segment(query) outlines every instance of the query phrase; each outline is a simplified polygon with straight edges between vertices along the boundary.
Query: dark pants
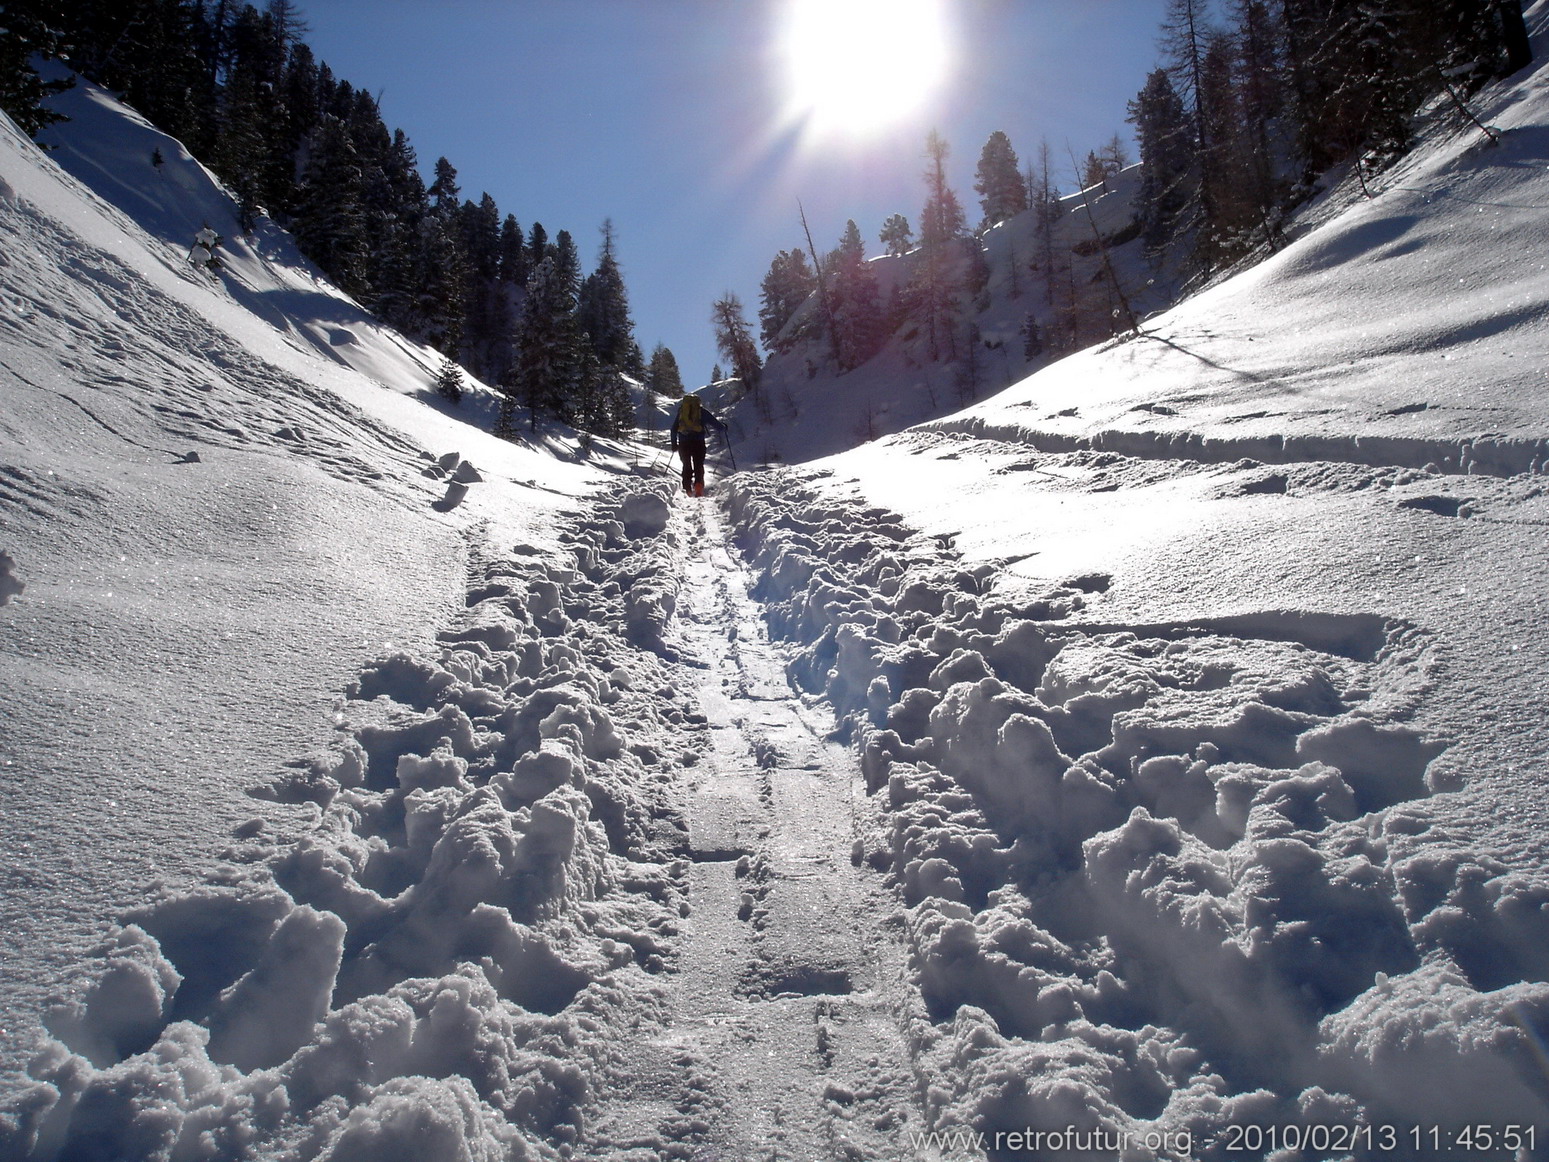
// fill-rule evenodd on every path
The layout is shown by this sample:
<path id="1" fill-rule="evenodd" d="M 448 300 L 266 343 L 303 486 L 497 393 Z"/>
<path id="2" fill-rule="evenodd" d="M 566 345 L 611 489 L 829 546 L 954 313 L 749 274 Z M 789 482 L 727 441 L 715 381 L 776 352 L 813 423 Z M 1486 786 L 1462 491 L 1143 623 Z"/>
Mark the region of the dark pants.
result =
<path id="1" fill-rule="evenodd" d="M 684 490 L 691 492 L 697 487 L 702 490 L 704 484 L 705 470 L 706 442 L 703 434 L 679 434 L 678 450 L 682 463 L 682 481 Z"/>

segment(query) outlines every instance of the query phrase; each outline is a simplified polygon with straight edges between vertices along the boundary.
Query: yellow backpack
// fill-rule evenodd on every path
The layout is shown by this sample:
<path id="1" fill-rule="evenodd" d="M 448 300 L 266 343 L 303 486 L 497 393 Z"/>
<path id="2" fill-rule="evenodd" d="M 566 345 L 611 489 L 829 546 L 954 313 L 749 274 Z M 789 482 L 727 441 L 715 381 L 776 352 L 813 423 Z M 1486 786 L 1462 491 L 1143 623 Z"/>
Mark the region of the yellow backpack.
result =
<path id="1" fill-rule="evenodd" d="M 684 397 L 680 405 L 676 427 L 680 433 L 693 434 L 703 434 L 703 423 L 701 413 L 701 401 L 697 395 L 689 394 Z"/>

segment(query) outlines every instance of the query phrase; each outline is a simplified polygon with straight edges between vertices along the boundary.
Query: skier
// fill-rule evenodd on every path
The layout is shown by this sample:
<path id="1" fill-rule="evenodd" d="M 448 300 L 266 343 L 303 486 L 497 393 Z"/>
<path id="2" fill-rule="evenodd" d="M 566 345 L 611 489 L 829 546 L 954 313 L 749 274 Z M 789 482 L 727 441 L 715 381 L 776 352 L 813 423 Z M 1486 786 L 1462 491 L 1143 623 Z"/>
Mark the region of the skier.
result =
<path id="1" fill-rule="evenodd" d="M 188 261 L 197 268 L 214 270 L 219 269 L 220 263 L 214 252 L 221 241 L 220 236 L 205 223 L 202 228 L 196 235 L 188 256 Z"/>
<path id="2" fill-rule="evenodd" d="M 714 428 L 724 435 L 727 427 L 715 415 L 703 407 L 698 395 L 691 393 L 684 396 L 679 405 L 671 427 L 670 436 L 671 447 L 678 452 L 682 463 L 682 482 L 685 493 L 695 496 L 704 496 L 706 442 L 705 433 L 706 426 Z"/>

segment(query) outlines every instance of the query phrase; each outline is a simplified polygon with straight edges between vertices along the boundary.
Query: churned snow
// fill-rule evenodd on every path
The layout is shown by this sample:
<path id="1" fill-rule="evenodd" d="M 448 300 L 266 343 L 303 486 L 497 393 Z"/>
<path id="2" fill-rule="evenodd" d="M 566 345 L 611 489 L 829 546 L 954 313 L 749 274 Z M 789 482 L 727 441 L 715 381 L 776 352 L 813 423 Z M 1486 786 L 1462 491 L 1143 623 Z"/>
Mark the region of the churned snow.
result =
<path id="1" fill-rule="evenodd" d="M 0 865 L 5 931 L 0 1154 L 8 1158 L 1108 1158 L 1543 1157 L 1549 1150 L 1549 930 L 1545 440 L 1546 81 L 1536 68 L 1480 96 L 1500 146 L 1444 123 L 1364 201 L 1330 191 L 1278 256 L 1145 323 L 1142 335 L 1066 359 L 969 409 L 808 464 L 723 477 L 704 501 L 686 500 L 644 452 L 545 433 L 528 445 L 493 440 L 432 394 L 437 357 L 382 329 L 305 265 L 273 226 L 225 242 L 222 272 L 187 267 L 194 232 L 231 222 L 231 204 L 181 148 L 92 88 L 76 89 L 49 156 L 0 123 L 0 562 Z M 845 380 L 807 407 L 801 376 L 779 383 L 769 429 L 787 460 L 840 447 Z M 473 384 L 468 414 L 488 417 L 489 391 Z"/>

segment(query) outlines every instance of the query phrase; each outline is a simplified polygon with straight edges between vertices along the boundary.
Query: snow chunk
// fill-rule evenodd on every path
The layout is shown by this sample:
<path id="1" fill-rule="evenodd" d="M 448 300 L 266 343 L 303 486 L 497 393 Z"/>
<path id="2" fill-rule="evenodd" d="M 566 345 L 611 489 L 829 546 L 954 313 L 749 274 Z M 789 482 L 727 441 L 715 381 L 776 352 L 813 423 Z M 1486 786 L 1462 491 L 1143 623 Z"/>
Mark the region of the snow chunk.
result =
<path id="1" fill-rule="evenodd" d="M 98 953 L 106 959 L 102 974 L 93 982 L 82 1000 L 58 1007 L 48 1014 L 45 1024 L 54 1036 L 100 1069 L 148 1048 L 165 1025 L 173 997 L 183 978 L 163 955 L 157 942 L 141 928 L 131 924 L 117 932 Z"/>
<path id="2" fill-rule="evenodd" d="M 0 606 L 8 604 L 13 597 L 23 592 L 25 585 L 14 576 L 15 561 L 8 552 L 0 551 Z"/>

